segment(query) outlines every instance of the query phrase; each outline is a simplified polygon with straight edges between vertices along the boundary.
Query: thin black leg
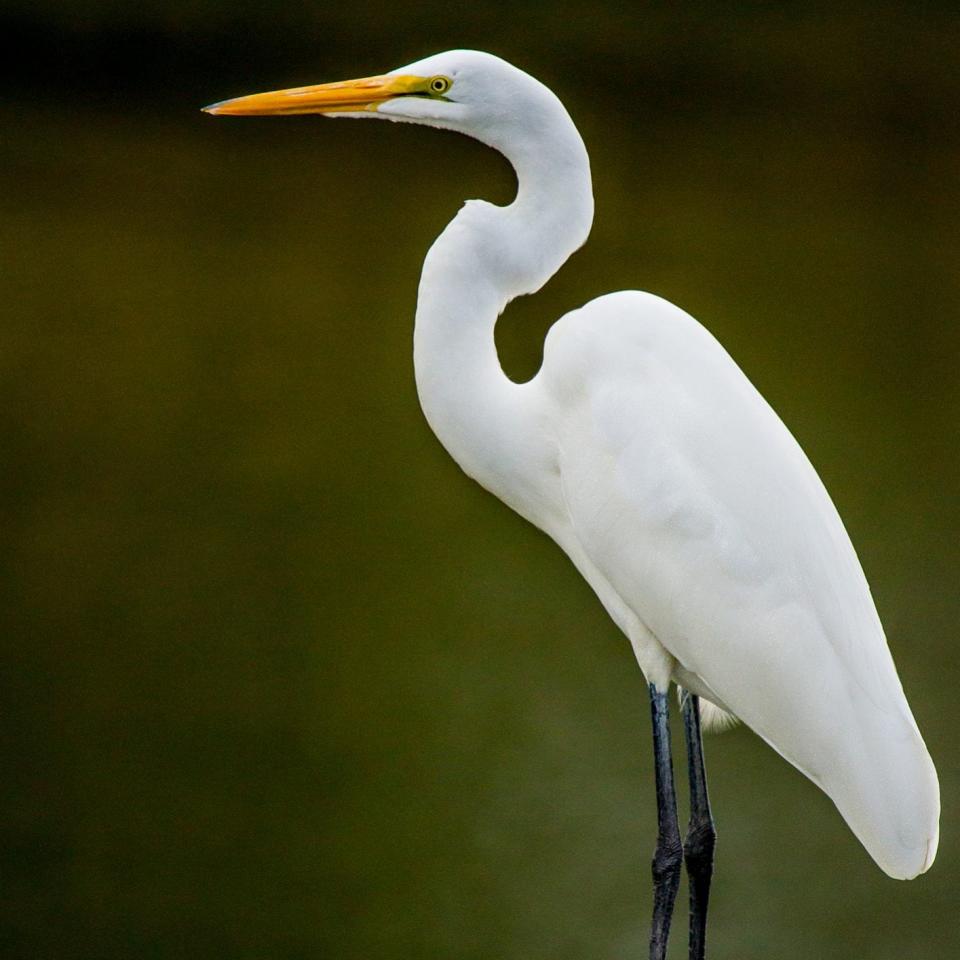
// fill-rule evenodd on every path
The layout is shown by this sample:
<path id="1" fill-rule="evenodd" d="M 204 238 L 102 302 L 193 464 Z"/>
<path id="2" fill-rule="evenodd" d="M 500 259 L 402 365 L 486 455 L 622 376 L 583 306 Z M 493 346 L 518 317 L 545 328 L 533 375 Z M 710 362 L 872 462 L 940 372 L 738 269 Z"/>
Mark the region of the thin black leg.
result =
<path id="1" fill-rule="evenodd" d="M 665 960 L 671 920 L 678 889 L 683 858 L 677 815 L 676 797 L 673 776 L 669 727 L 668 692 L 659 693 L 652 683 L 649 688 L 651 702 L 658 815 L 658 837 L 652 865 L 654 888 L 654 902 L 650 944 L 650 960 Z"/>
<path id="2" fill-rule="evenodd" d="M 683 849 L 689 884 L 689 960 L 704 960 L 708 904 L 713 865 L 716 834 L 709 801 L 703 755 L 698 696 L 683 692 L 682 707 L 688 762 L 690 793 L 690 819 Z"/>

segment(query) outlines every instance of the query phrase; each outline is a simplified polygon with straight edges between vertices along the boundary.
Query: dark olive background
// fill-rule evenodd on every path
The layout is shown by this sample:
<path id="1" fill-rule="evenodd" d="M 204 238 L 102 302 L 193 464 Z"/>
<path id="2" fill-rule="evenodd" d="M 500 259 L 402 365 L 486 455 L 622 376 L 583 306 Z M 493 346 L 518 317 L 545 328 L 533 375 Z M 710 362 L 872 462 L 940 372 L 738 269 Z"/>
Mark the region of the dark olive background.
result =
<path id="1" fill-rule="evenodd" d="M 907 692 L 942 776 L 944 841 L 930 874 L 904 885 L 878 871 L 822 794 L 743 727 L 706 743 L 720 836 L 711 933 L 714 958 L 942 958 L 958 954 L 957 659 L 960 553 L 957 434 L 960 417 L 960 18 L 953 4 L 701 4 L 505 3 L 357 7 L 294 3 L 6 0 L 1 11 L 0 410 L 3 653 L 0 950 L 8 958 L 239 958 L 629 960 L 645 955 L 654 813 L 646 696 L 629 648 L 558 549 L 457 472 L 422 422 L 411 377 L 411 325 L 421 258 L 464 197 L 509 198 L 513 179 L 504 161 L 464 137 L 407 126 L 318 120 L 219 121 L 198 113 L 203 103 L 257 90 L 377 73 L 451 46 L 474 46 L 504 55 L 553 86 L 578 122 L 594 161 L 597 220 L 591 241 L 541 294 L 510 307 L 496 333 L 506 369 L 519 378 L 536 370 L 544 331 L 560 313 L 604 291 L 635 286 L 662 294 L 695 314 L 718 336 L 801 441 L 835 498 L 868 573 Z M 682 899 L 672 957 L 684 957 Z"/>

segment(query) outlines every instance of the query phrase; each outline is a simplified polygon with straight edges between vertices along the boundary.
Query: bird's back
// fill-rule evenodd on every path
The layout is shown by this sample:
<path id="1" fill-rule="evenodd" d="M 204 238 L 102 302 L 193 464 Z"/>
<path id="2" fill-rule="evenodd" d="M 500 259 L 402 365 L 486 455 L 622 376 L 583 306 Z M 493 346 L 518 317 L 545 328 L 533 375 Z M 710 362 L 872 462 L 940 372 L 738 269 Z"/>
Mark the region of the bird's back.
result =
<path id="1" fill-rule="evenodd" d="M 925 871 L 936 852 L 940 800 L 936 774 L 904 696 L 860 563 L 830 498 L 797 442 L 715 339 L 685 312 L 650 294 L 625 292 L 606 296 L 561 319 L 550 332 L 537 384 L 556 436 L 568 531 L 550 530 L 561 542 L 572 535 L 612 590 L 690 675 L 697 677 L 727 707 L 830 795 L 853 830 L 885 872 L 901 878 Z"/>

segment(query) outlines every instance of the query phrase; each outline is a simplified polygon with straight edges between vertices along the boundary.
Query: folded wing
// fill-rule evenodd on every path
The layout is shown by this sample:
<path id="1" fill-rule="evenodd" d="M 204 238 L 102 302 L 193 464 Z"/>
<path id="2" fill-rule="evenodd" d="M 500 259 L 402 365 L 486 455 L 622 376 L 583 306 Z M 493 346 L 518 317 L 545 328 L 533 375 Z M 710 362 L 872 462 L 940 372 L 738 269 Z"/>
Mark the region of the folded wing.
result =
<path id="1" fill-rule="evenodd" d="M 548 337 L 540 383 L 555 411 L 564 499 L 572 530 L 584 551 L 620 597 L 687 671 L 702 679 L 733 712 L 833 798 L 843 817 L 883 870 L 896 877 L 916 876 L 932 863 L 938 838 L 939 792 L 936 773 L 905 698 L 862 569 L 834 505 L 798 443 L 716 340 L 685 312 L 650 294 L 627 292 L 602 297 L 558 322 Z"/>

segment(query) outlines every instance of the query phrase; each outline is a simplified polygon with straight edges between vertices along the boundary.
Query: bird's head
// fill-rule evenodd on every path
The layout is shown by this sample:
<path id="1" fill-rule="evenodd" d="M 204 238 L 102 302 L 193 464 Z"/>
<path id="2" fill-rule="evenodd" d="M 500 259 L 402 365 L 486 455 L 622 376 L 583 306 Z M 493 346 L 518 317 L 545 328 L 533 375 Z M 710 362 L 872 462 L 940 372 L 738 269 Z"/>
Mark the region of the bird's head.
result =
<path id="1" fill-rule="evenodd" d="M 318 114 L 336 117 L 375 118 L 403 121 L 456 130 L 502 150 L 504 146 L 535 138 L 540 130 L 561 118 L 570 124 L 566 111 L 552 92 L 529 75 L 494 55 L 473 50 L 458 50 L 441 53 L 378 76 L 267 92 L 223 101 L 203 108 L 209 114 L 235 116 L 265 116 Z"/>

